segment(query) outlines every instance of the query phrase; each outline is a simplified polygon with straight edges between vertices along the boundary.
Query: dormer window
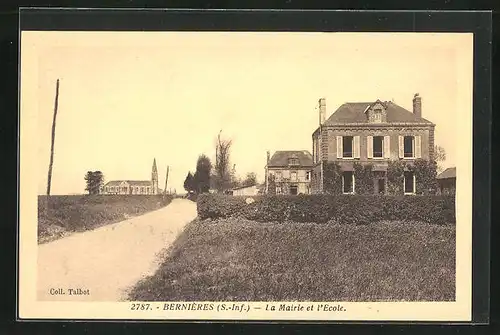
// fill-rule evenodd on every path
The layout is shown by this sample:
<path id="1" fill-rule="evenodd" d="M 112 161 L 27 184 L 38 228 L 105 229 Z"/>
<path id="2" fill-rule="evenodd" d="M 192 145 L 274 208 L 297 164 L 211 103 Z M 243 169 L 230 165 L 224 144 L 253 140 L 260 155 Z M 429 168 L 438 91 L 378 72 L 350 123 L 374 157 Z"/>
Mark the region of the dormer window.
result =
<path id="1" fill-rule="evenodd" d="M 378 99 L 375 103 L 366 107 L 365 112 L 367 118 L 369 122 L 374 123 L 381 123 L 386 122 L 386 108 L 387 108 L 385 104 L 379 100 Z"/>
<path id="2" fill-rule="evenodd" d="M 290 158 L 288 160 L 289 165 L 299 165 L 299 161 L 298 158 L 294 157 Z"/>
<path id="3" fill-rule="evenodd" d="M 373 121 L 379 123 L 383 122 L 382 121 L 382 109 L 380 108 L 376 108 L 378 109 L 374 109 L 373 114 Z"/>

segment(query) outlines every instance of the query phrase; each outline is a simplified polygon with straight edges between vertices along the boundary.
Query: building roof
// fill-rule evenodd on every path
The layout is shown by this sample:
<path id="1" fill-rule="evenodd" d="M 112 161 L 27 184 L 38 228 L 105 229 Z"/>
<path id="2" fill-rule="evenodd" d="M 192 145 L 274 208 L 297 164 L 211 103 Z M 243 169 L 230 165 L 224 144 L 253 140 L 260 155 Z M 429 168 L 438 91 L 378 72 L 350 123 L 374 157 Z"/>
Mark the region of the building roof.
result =
<path id="1" fill-rule="evenodd" d="M 365 113 L 368 107 L 372 105 L 375 102 L 349 102 L 342 105 L 325 121 L 324 125 L 334 125 L 348 123 L 369 123 Z M 382 102 L 386 107 L 387 117 L 386 119 L 387 123 L 425 123 L 432 125 L 433 123 L 421 117 L 416 116 L 414 113 L 390 101 Z"/>
<path id="2" fill-rule="evenodd" d="M 125 182 L 132 186 L 151 186 L 152 184 L 152 182 L 147 180 L 113 180 L 115 181 L 110 181 L 104 185 L 105 187 L 108 186 L 119 186 L 121 183 Z"/>
<path id="3" fill-rule="evenodd" d="M 300 151 L 277 151 L 273 154 L 268 163 L 268 167 L 289 167 L 289 158 L 297 158 L 299 162 L 298 167 L 313 167 L 313 161 L 312 156 L 310 152 L 306 150 L 302 150 Z"/>
<path id="4" fill-rule="evenodd" d="M 451 167 L 453 168 L 448 168 L 442 172 L 435 178 L 440 179 L 456 178 L 456 167 Z"/>

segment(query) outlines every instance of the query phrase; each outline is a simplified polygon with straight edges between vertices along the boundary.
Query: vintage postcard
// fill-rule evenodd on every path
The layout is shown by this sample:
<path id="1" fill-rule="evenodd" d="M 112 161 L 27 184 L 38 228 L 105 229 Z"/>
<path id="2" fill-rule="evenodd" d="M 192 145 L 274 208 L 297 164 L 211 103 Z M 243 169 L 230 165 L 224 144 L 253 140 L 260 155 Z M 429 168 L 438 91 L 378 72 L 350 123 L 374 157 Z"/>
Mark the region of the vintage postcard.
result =
<path id="1" fill-rule="evenodd" d="M 21 35 L 20 117 L 19 317 L 29 319 L 219 320 L 470 321 L 472 317 L 472 141 L 473 33 L 215 32 L 23 31 Z"/>

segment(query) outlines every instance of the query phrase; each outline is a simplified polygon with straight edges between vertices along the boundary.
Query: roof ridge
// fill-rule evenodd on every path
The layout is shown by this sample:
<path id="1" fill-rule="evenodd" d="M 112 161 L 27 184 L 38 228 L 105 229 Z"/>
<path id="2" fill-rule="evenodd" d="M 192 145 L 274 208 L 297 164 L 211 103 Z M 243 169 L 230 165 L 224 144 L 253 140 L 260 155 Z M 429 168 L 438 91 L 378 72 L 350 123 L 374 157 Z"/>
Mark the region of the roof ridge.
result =
<path id="1" fill-rule="evenodd" d="M 378 102 L 382 103 L 386 107 L 387 113 L 387 123 L 423 123 L 432 125 L 433 123 L 421 116 L 417 116 L 413 112 L 398 104 L 392 101 L 383 101 L 379 98 L 371 102 L 346 102 L 339 106 L 327 119 L 324 124 L 328 125 L 358 123 L 369 123 L 364 112 L 366 112 L 366 107 L 374 104 Z"/>

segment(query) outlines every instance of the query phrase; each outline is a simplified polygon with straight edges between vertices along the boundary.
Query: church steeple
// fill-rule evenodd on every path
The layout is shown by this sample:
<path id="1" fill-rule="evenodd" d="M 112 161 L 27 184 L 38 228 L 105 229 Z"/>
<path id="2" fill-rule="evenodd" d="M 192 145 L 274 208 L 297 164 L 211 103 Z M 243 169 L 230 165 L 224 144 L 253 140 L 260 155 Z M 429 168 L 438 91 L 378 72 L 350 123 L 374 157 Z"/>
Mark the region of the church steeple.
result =
<path id="1" fill-rule="evenodd" d="M 153 194 L 158 194 L 158 174 L 157 170 L 156 159 L 154 158 L 152 169 L 152 177 Z"/>

